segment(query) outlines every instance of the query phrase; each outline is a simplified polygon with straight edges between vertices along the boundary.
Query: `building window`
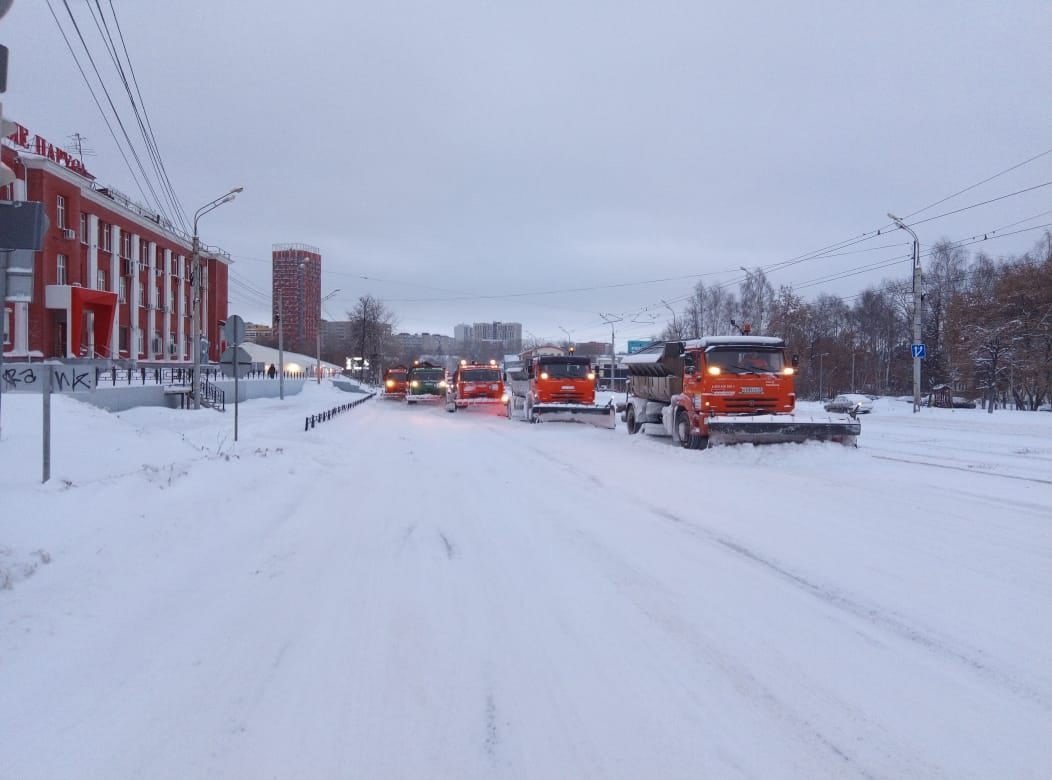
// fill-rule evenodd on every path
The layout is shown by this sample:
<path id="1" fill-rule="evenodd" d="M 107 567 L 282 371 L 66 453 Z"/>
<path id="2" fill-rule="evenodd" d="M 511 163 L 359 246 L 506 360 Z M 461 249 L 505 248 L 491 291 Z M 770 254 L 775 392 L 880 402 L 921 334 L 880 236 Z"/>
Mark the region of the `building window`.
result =
<path id="1" fill-rule="evenodd" d="M 137 356 L 143 354 L 143 331 L 139 329 L 135 331 L 135 353 Z"/>
<path id="2" fill-rule="evenodd" d="M 63 254 L 58 254 L 56 260 L 56 284 L 61 285 L 67 284 L 67 257 Z"/>
<path id="3" fill-rule="evenodd" d="M 109 225 L 100 221 L 99 227 L 102 237 L 102 247 L 103 251 L 112 251 L 112 232 Z"/>
<path id="4" fill-rule="evenodd" d="M 96 289 L 101 290 L 106 290 L 107 275 L 105 271 L 101 269 L 97 269 L 97 285 Z"/>
<path id="5" fill-rule="evenodd" d="M 11 311 L 1 301 L 0 303 L 3 307 L 3 320 L 2 324 L 3 332 L 3 344 L 7 345 L 11 343 L 11 339 L 10 335 L 12 330 L 11 323 Z"/>
<path id="6" fill-rule="evenodd" d="M 64 196 L 58 195 L 56 203 L 56 211 L 58 227 L 62 229 L 66 228 L 66 200 Z"/>
<path id="7" fill-rule="evenodd" d="M 80 218 L 80 239 L 81 243 L 86 244 L 88 243 L 88 215 L 81 211 Z"/>
<path id="8" fill-rule="evenodd" d="M 170 289 L 167 301 L 167 312 L 174 312 L 175 308 L 174 299 L 174 291 Z"/>
<path id="9" fill-rule="evenodd" d="M 127 302 L 127 281 L 126 277 L 121 276 L 119 280 L 119 302 L 123 304 Z M 125 347 L 126 350 L 126 344 Z"/>
<path id="10" fill-rule="evenodd" d="M 138 285 L 138 304 L 140 308 L 146 306 L 145 293 L 145 287 L 143 282 L 139 280 Z M 139 350 L 141 353 L 141 343 Z"/>
<path id="11" fill-rule="evenodd" d="M 121 352 L 127 353 L 129 344 L 129 330 L 127 326 L 119 326 L 119 343 L 118 347 Z"/>
<path id="12" fill-rule="evenodd" d="M 129 233 L 122 231 L 121 236 L 121 257 L 126 258 L 130 258 L 131 241 L 131 237 Z"/>

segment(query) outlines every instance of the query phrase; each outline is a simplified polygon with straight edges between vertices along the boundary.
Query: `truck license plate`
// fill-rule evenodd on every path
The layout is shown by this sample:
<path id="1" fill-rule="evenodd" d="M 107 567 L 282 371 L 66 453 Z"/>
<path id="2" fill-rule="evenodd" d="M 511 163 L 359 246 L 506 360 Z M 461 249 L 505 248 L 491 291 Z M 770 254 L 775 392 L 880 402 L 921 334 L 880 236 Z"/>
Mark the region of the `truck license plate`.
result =
<path id="1" fill-rule="evenodd" d="M 744 387 L 740 389 L 742 393 L 753 394 L 757 394 L 762 393 L 763 390 L 762 387 Z"/>

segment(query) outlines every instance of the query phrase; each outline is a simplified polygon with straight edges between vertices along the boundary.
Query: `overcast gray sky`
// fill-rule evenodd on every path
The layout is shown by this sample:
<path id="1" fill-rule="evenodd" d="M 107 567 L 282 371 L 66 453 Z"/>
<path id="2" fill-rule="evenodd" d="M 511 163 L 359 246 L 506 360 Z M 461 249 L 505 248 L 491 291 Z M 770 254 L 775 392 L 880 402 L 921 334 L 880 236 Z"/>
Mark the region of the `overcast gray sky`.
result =
<path id="1" fill-rule="evenodd" d="M 451 333 L 456 322 L 519 320 L 538 337 L 608 338 L 598 312 L 628 316 L 689 292 L 695 278 L 645 284 L 648 280 L 697 274 L 709 284 L 741 279 L 740 266 L 767 266 L 883 226 L 888 210 L 907 214 L 1052 147 L 1052 6 L 1045 0 L 1001 2 L 746 3 L 574 1 L 488 2 L 274 2 L 113 0 L 170 179 L 188 213 L 234 186 L 245 186 L 243 195 L 201 220 L 203 241 L 229 249 L 235 259 L 230 312 L 269 322 L 270 306 L 245 286 L 270 294 L 270 252 L 273 242 L 315 243 L 323 252 L 323 293 L 339 288 L 323 315 L 336 319 L 367 291 L 387 301 L 403 330 Z M 138 192 L 44 0 L 18 0 L 0 25 L 0 40 L 12 49 L 4 114 L 57 143 L 81 132 L 97 154 L 86 161 L 93 174 L 132 195 Z M 807 261 L 770 274 L 772 284 L 794 284 L 809 298 L 824 290 L 848 296 L 885 277 L 908 274 L 908 262 L 816 286 L 807 282 L 906 252 L 902 231 L 855 247 L 903 246 Z M 1052 186 L 916 226 L 923 246 L 985 232 L 1052 209 Z M 921 215 L 920 219 L 1052 180 L 1051 153 Z M 135 122 L 84 0 L 68 0 L 130 132 Z M 1041 235 L 1036 230 L 975 246 L 994 254 L 1021 253 Z M 617 339 L 648 336 L 656 328 L 625 322 Z M 75 35 L 62 0 L 49 0 L 68 35 Z M 589 291 L 554 291 L 603 285 L 625 285 Z M 1051 222 L 1048 215 L 1012 229 Z"/>

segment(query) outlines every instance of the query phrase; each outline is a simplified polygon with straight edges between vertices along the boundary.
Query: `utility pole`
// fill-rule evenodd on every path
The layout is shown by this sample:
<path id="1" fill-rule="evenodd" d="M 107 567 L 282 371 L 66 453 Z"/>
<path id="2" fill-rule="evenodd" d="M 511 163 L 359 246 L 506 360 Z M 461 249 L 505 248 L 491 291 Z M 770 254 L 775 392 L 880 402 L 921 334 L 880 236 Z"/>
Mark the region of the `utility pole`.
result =
<path id="1" fill-rule="evenodd" d="M 317 384 L 321 384 L 322 367 L 321 358 L 321 314 L 322 304 L 340 292 L 339 287 L 319 299 L 316 336 L 317 364 Z"/>
<path id="2" fill-rule="evenodd" d="M 921 366 L 919 348 L 922 343 L 921 322 L 921 309 L 922 305 L 921 286 L 921 271 L 919 249 L 919 241 L 916 233 L 899 218 L 888 212 L 888 217 L 892 219 L 898 227 L 910 233 L 913 239 L 913 250 L 912 254 L 913 274 L 912 273 L 914 306 L 913 319 L 913 381 L 914 397 L 913 412 L 917 413 L 920 409 Z"/>
<path id="3" fill-rule="evenodd" d="M 820 353 L 818 356 L 820 364 L 819 375 L 819 398 L 820 402 L 824 398 L 823 391 L 824 369 L 824 357 L 831 353 Z"/>
<path id="4" fill-rule="evenodd" d="M 283 332 L 284 328 L 283 311 L 283 292 L 279 287 L 278 298 L 278 345 L 279 357 L 278 361 L 279 391 L 279 399 L 284 400 L 284 369 L 283 346 Z"/>
<path id="5" fill-rule="evenodd" d="M 609 388 L 611 392 L 615 392 L 616 370 L 616 354 L 615 331 L 614 324 L 623 320 L 623 318 L 608 314 L 604 314 L 600 312 L 599 315 L 603 321 L 611 326 L 610 381 Z"/>

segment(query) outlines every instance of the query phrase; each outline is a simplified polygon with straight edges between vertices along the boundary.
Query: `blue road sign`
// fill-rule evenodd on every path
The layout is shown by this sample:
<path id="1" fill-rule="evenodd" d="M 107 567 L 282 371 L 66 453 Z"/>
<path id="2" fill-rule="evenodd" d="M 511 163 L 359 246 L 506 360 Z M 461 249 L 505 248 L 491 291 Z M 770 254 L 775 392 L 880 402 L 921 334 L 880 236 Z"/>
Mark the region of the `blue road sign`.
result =
<path id="1" fill-rule="evenodd" d="M 912 354 L 912 358 L 917 358 L 924 359 L 926 356 L 926 345 L 922 343 L 916 344 L 916 343 L 911 346 Z"/>

